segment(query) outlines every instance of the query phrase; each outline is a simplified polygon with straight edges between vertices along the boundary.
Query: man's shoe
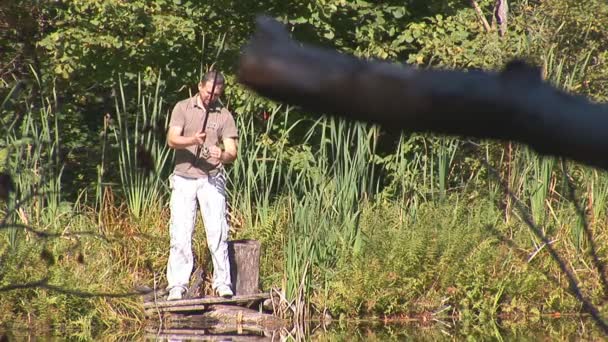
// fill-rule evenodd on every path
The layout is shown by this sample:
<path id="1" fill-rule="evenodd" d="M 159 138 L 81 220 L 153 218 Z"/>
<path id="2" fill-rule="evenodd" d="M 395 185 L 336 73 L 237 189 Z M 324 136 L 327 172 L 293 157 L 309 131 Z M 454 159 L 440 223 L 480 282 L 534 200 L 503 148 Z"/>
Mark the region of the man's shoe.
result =
<path id="1" fill-rule="evenodd" d="M 223 285 L 221 286 L 219 286 L 216 290 L 219 296 L 226 298 L 230 298 L 234 295 L 232 291 L 229 286 Z"/>
<path id="2" fill-rule="evenodd" d="M 184 289 L 178 286 L 176 287 L 174 287 L 171 289 L 167 298 L 167 301 L 177 300 L 181 300 L 183 295 Z"/>

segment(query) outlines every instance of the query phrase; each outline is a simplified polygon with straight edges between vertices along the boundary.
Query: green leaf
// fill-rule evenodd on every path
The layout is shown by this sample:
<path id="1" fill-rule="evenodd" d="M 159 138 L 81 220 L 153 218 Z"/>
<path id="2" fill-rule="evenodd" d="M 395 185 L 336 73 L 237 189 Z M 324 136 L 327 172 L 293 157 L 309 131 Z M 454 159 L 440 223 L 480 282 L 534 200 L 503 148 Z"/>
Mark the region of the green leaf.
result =
<path id="1" fill-rule="evenodd" d="M 332 39 L 336 36 L 335 35 L 333 31 L 330 31 L 326 32 L 323 36 L 326 38 L 331 40 Z"/>
<path id="2" fill-rule="evenodd" d="M 6 164 L 8 156 L 9 149 L 10 148 L 6 147 L 0 150 L 0 170 L 3 170 Z"/>
<path id="3" fill-rule="evenodd" d="M 392 12 L 392 15 L 397 19 L 401 19 L 406 13 L 405 7 L 395 7 Z"/>
<path id="4" fill-rule="evenodd" d="M 405 36 L 405 42 L 410 43 L 412 43 L 414 41 L 414 37 L 412 35 L 410 31 L 406 31 Z"/>
<path id="5" fill-rule="evenodd" d="M 289 23 L 293 25 L 294 24 L 303 24 L 308 22 L 308 19 L 304 17 L 299 17 L 295 19 L 288 20 L 288 24 Z"/>

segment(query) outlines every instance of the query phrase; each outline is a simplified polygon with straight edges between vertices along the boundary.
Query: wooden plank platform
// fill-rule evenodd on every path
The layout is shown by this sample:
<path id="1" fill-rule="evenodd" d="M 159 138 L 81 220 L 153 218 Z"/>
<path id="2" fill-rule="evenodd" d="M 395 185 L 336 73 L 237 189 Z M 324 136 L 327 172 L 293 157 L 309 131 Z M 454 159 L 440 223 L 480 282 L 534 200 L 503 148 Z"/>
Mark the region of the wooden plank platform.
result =
<path id="1" fill-rule="evenodd" d="M 161 300 L 145 302 L 144 305 L 144 310 L 151 310 L 165 312 L 194 311 L 202 311 L 210 305 L 224 304 L 239 305 L 246 305 L 264 300 L 270 298 L 270 294 L 266 293 L 258 293 L 258 294 L 239 296 L 235 296 L 231 298 L 215 297 L 208 297 L 173 300 Z"/>
<path id="2" fill-rule="evenodd" d="M 151 308 L 146 310 L 147 322 L 147 327 L 159 333 L 172 329 L 179 329 L 183 334 L 189 330 L 197 331 L 197 334 L 212 334 L 239 333 L 244 332 L 256 334 L 262 334 L 271 333 L 279 330 L 287 326 L 289 322 L 279 317 L 258 310 L 236 305 L 214 304 L 201 311 L 201 309 L 191 310 L 190 306 L 184 306 L 160 308 Z M 182 310 L 184 311 L 164 311 L 173 309 Z"/>
<path id="3" fill-rule="evenodd" d="M 245 332 L 254 336 L 241 336 L 247 341 L 257 340 L 266 334 L 275 332 L 287 326 L 289 322 L 271 313 L 264 312 L 262 302 L 270 298 L 270 293 L 260 293 L 252 295 L 235 296 L 231 298 L 213 297 L 194 298 L 171 301 L 152 301 L 144 302 L 144 312 L 147 319 L 147 326 L 158 334 L 175 335 L 179 334 L 190 335 L 220 335 Z M 194 336 L 185 336 L 189 338 Z"/>

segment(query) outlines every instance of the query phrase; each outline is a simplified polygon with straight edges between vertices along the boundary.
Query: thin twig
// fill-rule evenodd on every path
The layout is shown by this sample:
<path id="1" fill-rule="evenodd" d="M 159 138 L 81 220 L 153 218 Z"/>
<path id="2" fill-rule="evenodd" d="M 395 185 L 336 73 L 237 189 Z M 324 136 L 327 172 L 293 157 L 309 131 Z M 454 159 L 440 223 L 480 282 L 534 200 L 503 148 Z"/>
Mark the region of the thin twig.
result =
<path id="1" fill-rule="evenodd" d="M 527 262 L 530 263 L 537 254 L 544 248 L 546 244 L 544 242 L 543 244 L 536 248 L 534 252 L 532 254 L 528 259 Z M 550 241 L 549 244 L 552 244 L 558 241 L 560 239 L 557 239 Z"/>

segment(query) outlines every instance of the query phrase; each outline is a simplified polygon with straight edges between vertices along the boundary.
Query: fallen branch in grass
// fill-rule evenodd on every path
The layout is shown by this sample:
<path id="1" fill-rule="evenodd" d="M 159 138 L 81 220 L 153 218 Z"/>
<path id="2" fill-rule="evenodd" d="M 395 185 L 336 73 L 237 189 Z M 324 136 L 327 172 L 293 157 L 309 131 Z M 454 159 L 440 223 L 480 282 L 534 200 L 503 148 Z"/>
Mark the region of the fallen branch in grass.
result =
<path id="1" fill-rule="evenodd" d="M 11 284 L 6 286 L 0 287 L 0 293 L 23 289 L 44 289 L 63 294 L 84 298 L 100 297 L 111 298 L 119 298 L 139 296 L 145 295 L 151 291 L 147 289 L 138 290 L 131 292 L 118 293 L 98 292 L 90 292 L 73 289 L 69 289 L 62 286 L 53 285 L 48 283 L 49 279 L 50 278 L 46 277 L 39 280 L 27 283 Z"/>
<path id="2" fill-rule="evenodd" d="M 608 334 L 608 322 L 604 320 L 600 311 L 582 292 L 577 278 L 575 274 L 552 245 L 554 241 L 550 241 L 548 236 L 544 234 L 543 229 L 536 224 L 530 212 L 526 209 L 526 205 L 514 194 L 510 191 L 506 182 L 500 176 L 498 171 L 491 167 L 486 159 L 485 163 L 490 175 L 493 176 L 514 202 L 515 209 L 519 211 L 522 216 L 522 219 L 534 234 L 538 238 L 542 241 L 543 245 L 551 257 L 557 264 L 565 276 L 568 283 L 568 291 L 582 304 L 582 308 L 585 312 L 589 313 L 594 321 L 606 336 Z M 603 271 L 604 267 L 602 263 L 598 264 L 594 264 L 599 271 Z M 496 236 L 503 236 L 497 230 L 493 229 Z M 602 285 L 604 285 L 604 277 L 601 276 Z M 597 256 L 593 255 L 595 261 Z M 506 241 L 504 238 L 500 240 Z M 578 213 L 584 215 L 584 213 Z M 531 257 L 528 262 L 532 259 Z"/>

